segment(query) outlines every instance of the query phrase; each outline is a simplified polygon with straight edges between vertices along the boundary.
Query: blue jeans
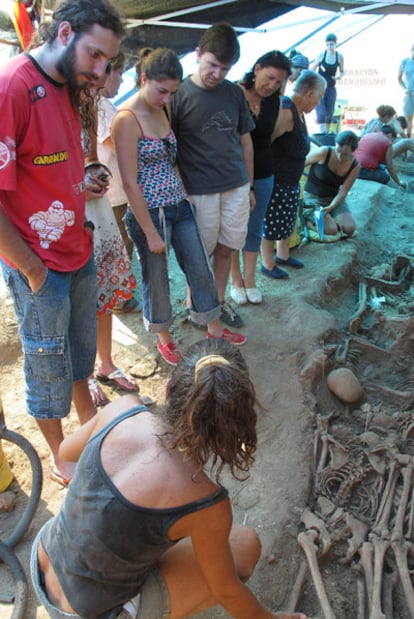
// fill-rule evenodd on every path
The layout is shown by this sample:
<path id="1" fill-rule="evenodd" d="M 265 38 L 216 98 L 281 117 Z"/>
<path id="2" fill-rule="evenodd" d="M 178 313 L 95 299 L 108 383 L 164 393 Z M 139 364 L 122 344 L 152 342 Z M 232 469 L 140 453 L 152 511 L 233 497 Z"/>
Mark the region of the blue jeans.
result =
<path id="1" fill-rule="evenodd" d="M 71 406 L 73 382 L 85 379 L 93 372 L 96 352 L 96 317 L 97 279 L 93 254 L 85 266 L 73 272 L 60 272 L 48 269 L 45 281 L 39 290 L 34 293 L 28 284 L 27 280 L 21 272 L 0 261 L 4 279 L 12 297 L 24 354 L 24 374 L 26 386 L 26 403 L 29 414 L 38 419 L 60 419 L 68 414 Z"/>
<path id="2" fill-rule="evenodd" d="M 375 181 L 386 185 L 389 181 L 390 177 L 384 166 L 380 165 L 378 168 L 370 169 L 361 167 L 359 171 L 358 177 L 359 179 Z"/>
<path id="3" fill-rule="evenodd" d="M 156 209 L 150 209 L 149 213 L 156 229 L 168 247 L 173 247 L 179 265 L 185 275 L 191 291 L 191 316 L 194 322 L 205 325 L 220 317 L 220 308 L 215 280 L 205 248 L 201 239 L 190 202 L 184 200 L 177 205 Z M 149 251 L 146 237 L 129 207 L 125 219 L 127 230 L 136 247 L 140 260 L 142 275 L 143 320 L 147 332 L 158 333 L 168 330 L 173 322 L 168 272 L 168 252 L 159 255 Z"/>
<path id="4" fill-rule="evenodd" d="M 332 120 L 334 112 L 337 93 L 335 86 L 328 86 L 325 91 L 325 93 L 320 102 L 316 108 L 317 122 L 320 124 L 330 124 Z"/>
<path id="5" fill-rule="evenodd" d="M 243 249 L 250 252 L 259 252 L 262 238 L 262 232 L 265 214 L 271 197 L 274 181 L 274 175 L 261 179 L 254 179 L 254 193 L 256 201 L 255 208 L 250 214 L 245 245 Z"/>

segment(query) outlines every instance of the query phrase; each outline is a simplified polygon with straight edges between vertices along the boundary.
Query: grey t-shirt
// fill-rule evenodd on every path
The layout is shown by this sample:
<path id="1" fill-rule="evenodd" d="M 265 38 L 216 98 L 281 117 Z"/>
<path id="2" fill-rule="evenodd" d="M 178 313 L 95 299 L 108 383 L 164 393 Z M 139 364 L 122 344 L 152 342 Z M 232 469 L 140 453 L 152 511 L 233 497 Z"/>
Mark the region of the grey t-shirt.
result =
<path id="1" fill-rule="evenodd" d="M 172 99 L 172 127 L 177 137 L 178 151 L 178 163 L 185 186 L 189 194 L 196 195 L 220 193 L 242 186 L 249 181 L 240 139 L 241 135 L 248 133 L 254 128 L 255 124 L 247 105 L 243 92 L 239 86 L 226 80 L 214 89 L 205 89 L 196 85 L 189 76 L 183 82 Z"/>

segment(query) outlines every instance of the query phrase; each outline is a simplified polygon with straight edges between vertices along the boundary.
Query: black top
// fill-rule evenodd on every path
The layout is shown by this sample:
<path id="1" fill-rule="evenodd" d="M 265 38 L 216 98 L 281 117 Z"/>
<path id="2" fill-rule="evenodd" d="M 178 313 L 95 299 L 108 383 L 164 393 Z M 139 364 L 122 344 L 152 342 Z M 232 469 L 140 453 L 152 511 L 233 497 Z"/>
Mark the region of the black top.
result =
<path id="1" fill-rule="evenodd" d="M 299 113 L 292 99 L 284 95 L 281 99 L 282 109 L 292 109 L 294 126 L 292 131 L 286 132 L 282 135 L 274 140 L 271 147 L 273 160 L 273 170 L 275 178 L 275 182 L 282 185 L 297 185 L 303 172 L 305 160 L 310 148 L 310 144 L 306 124 L 303 118 Z"/>
<path id="2" fill-rule="evenodd" d="M 318 73 L 325 78 L 327 82 L 327 86 L 335 86 L 335 75 L 339 66 L 339 59 L 337 51 L 335 57 L 335 64 L 330 64 L 326 62 L 326 57 L 327 51 L 325 51 L 324 55 L 320 63 L 319 62 Z"/>
<path id="3" fill-rule="evenodd" d="M 278 93 L 268 96 L 262 100 L 259 114 L 257 118 L 252 112 L 253 118 L 256 124 L 255 128 L 251 131 L 254 151 L 254 178 L 259 179 L 266 178 L 273 175 L 272 159 L 271 154 L 271 137 L 279 111 L 280 103 L 280 97 Z"/>
<path id="4" fill-rule="evenodd" d="M 313 164 L 312 163 L 304 190 L 319 197 L 332 198 L 336 196 L 339 188 L 344 182 L 352 170 L 358 165 L 358 161 L 354 158 L 347 172 L 343 175 L 339 175 L 329 169 L 328 164 L 331 156 L 332 148 L 329 148 L 323 164 Z"/>
<path id="5" fill-rule="evenodd" d="M 135 406 L 111 421 L 90 438 L 81 455 L 60 512 L 43 531 L 42 544 L 52 564 L 64 592 L 70 604 L 79 615 L 93 619 L 107 619 L 110 610 L 119 607 L 138 593 L 150 570 L 156 565 L 160 558 L 175 542 L 168 537 L 168 531 L 175 522 L 186 515 L 204 509 L 227 498 L 227 491 L 221 487 L 208 496 L 177 507 L 159 508 L 142 507 L 131 502 L 121 494 L 106 472 L 101 461 L 101 448 L 106 437 L 115 426 L 122 421 L 146 410 L 144 406 Z"/>

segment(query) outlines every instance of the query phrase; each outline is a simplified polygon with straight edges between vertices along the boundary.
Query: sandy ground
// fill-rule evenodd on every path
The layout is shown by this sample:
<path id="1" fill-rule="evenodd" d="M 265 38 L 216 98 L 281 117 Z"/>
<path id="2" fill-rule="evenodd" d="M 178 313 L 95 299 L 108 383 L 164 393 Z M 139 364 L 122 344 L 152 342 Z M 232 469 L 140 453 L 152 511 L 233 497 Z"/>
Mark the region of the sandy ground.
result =
<path id="1" fill-rule="evenodd" d="M 313 503 L 313 489 L 315 416 L 319 413 L 336 411 L 339 416 L 350 412 L 323 390 L 326 374 L 332 364 L 331 353 L 349 331 L 349 321 L 357 306 L 359 278 L 373 266 L 392 261 L 398 251 L 412 256 L 412 219 L 414 211 L 414 194 L 366 181 L 357 181 L 349 199 L 358 225 L 358 234 L 353 238 L 329 244 L 309 243 L 293 251 L 306 263 L 302 271 L 291 271 L 288 281 L 272 281 L 258 274 L 257 281 L 264 294 L 264 302 L 259 306 L 246 305 L 240 308 L 248 340 L 243 350 L 264 409 L 258 423 L 259 444 L 255 463 L 249 481 L 237 482 L 224 478 L 233 502 L 235 523 L 246 522 L 257 529 L 263 544 L 262 558 L 250 585 L 262 601 L 274 610 L 285 607 L 302 558 L 296 537 L 301 527 L 301 515 L 304 507 Z M 0 392 L 5 411 L 7 427 L 26 436 L 38 452 L 43 467 L 44 479 L 40 502 L 34 518 L 24 538 L 17 546 L 16 552 L 26 572 L 31 542 L 39 527 L 57 512 L 66 492 L 49 479 L 48 449 L 34 422 L 25 412 L 22 373 L 22 356 L 11 302 L 4 290 L 1 294 L 2 318 L 0 336 Z M 136 374 L 142 393 L 162 403 L 165 384 L 171 370 L 160 358 L 155 348 L 155 339 L 144 331 L 140 314 L 115 316 L 114 357 L 119 366 Z M 339 568 L 337 557 L 331 556 L 323 563 L 323 576 L 336 617 L 340 619 L 355 617 L 355 582 L 350 569 Z M 0 535 L 3 540 L 11 532 L 30 492 L 31 474 L 27 461 L 18 448 L 4 444 L 15 478 L 11 490 L 17 495 L 17 507 L 14 513 L 0 513 Z M 203 335 L 186 322 L 184 310 L 184 279 L 177 269 L 172 268 L 172 298 L 176 314 L 173 337 L 183 348 Z M 307 578 L 298 607 L 310 617 L 322 617 L 311 580 Z M 45 619 L 47 615 L 34 598 L 29 585 L 29 596 L 26 619 Z M 0 566 L 0 596 L 12 592 L 13 586 L 6 567 Z M 414 163 L 401 163 L 402 175 L 408 180 L 413 179 Z M 5 619 L 11 618 L 13 607 L 0 601 L 0 616 Z M 78 425 L 73 411 L 65 421 L 65 430 L 69 432 Z M 405 611 L 395 610 L 394 617 L 406 617 Z M 105 387 L 110 399 L 118 395 Z M 363 402 L 371 402 L 367 389 Z M 360 378 L 363 387 L 368 370 Z"/>

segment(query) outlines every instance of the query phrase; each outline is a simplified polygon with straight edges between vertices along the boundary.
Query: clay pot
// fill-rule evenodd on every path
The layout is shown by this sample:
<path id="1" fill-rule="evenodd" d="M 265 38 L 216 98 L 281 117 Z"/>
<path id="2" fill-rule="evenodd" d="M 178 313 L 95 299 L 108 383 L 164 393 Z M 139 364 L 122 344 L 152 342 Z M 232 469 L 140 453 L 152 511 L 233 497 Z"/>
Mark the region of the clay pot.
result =
<path id="1" fill-rule="evenodd" d="M 354 403 L 361 399 L 364 393 L 359 381 L 351 370 L 347 368 L 339 368 L 330 372 L 327 378 L 327 383 L 330 390 L 333 393 L 341 400 L 346 403 Z"/>

